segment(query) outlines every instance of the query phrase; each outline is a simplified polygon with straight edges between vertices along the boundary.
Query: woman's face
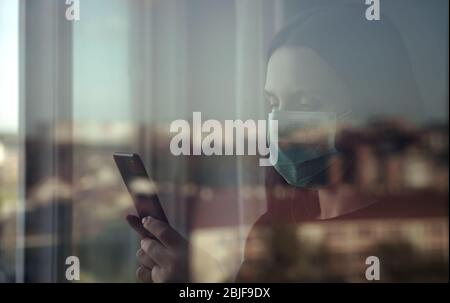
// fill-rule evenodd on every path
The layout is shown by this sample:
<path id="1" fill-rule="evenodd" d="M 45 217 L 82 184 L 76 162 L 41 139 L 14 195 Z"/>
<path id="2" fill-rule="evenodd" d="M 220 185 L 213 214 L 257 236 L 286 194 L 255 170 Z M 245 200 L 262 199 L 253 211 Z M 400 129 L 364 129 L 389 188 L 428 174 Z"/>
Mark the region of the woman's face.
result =
<path id="1" fill-rule="evenodd" d="M 266 98 L 270 103 L 271 108 L 280 110 L 291 111 L 313 111 L 343 113 L 349 110 L 349 95 L 345 86 L 331 66 L 326 62 L 314 51 L 310 49 L 301 47 L 281 47 L 273 53 L 268 63 L 265 87 L 264 91 Z"/>
<path id="2" fill-rule="evenodd" d="M 337 123 L 337 115 L 348 112 L 348 95 L 344 85 L 331 66 L 324 61 L 319 55 L 310 49 L 298 47 L 294 48 L 283 47 L 275 51 L 268 62 L 265 93 L 273 111 L 269 116 L 269 120 L 277 120 L 277 129 L 272 131 L 278 131 L 275 168 L 289 184 L 301 187 L 322 187 L 326 185 L 322 174 L 328 167 L 328 160 L 335 151 L 335 138 Z"/>

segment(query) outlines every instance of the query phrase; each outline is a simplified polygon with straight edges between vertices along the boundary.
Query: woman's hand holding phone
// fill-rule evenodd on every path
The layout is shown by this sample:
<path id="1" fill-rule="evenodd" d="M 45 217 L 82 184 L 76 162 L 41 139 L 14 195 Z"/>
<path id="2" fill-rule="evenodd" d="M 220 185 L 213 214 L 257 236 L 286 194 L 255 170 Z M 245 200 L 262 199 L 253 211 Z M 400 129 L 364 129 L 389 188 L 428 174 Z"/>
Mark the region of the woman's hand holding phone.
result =
<path id="1" fill-rule="evenodd" d="M 137 231 L 142 238 L 139 249 L 136 254 L 137 259 L 140 265 L 136 272 L 138 279 L 143 282 L 154 282 L 158 283 L 165 282 L 188 282 L 189 278 L 188 273 L 188 242 L 166 222 L 150 217 L 146 217 L 141 220 L 136 216 L 132 215 L 127 215 L 127 221 L 131 227 Z M 147 238 L 145 233 L 149 233 L 153 235 L 155 239 Z"/>

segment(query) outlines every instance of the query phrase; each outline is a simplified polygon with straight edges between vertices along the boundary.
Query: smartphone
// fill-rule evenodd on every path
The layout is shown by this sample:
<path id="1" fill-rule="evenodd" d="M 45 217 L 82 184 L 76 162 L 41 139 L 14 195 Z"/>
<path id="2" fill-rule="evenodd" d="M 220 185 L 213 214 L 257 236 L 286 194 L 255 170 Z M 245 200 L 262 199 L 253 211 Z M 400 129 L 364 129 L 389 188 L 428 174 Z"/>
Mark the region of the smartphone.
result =
<path id="1" fill-rule="evenodd" d="M 168 223 L 168 221 L 157 194 L 156 185 L 147 173 L 144 165 L 139 155 L 135 153 L 129 153 L 115 152 L 113 157 L 128 191 L 132 197 L 137 214 L 140 220 L 138 222 L 135 217 L 130 216 L 126 219 L 134 229 L 143 237 L 148 237 L 155 238 L 142 226 L 141 219 L 145 217 L 150 216 L 154 218 Z"/>

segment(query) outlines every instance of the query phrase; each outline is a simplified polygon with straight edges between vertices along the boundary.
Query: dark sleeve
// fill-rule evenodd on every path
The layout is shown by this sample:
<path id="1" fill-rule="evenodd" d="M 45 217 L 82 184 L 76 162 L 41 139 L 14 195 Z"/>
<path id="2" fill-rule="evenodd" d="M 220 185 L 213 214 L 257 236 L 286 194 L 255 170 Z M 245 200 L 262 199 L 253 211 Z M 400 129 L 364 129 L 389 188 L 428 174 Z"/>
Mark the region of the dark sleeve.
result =
<path id="1" fill-rule="evenodd" d="M 270 225 L 270 214 L 267 212 L 262 215 L 259 218 L 254 224 L 250 230 L 248 235 L 246 241 L 244 249 L 244 257 L 243 261 L 235 278 L 235 282 L 247 282 L 252 279 L 250 279 L 252 267 L 251 265 L 252 253 L 252 248 L 255 241 L 259 241 L 261 234 L 261 230 L 262 228 Z"/>

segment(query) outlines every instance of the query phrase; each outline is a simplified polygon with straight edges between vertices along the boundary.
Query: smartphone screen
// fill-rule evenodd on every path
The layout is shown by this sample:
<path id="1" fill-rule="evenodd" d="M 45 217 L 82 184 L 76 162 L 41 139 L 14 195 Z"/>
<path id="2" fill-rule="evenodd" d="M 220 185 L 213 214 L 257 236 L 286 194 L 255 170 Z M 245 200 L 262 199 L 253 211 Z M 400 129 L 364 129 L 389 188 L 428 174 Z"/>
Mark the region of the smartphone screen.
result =
<path id="1" fill-rule="evenodd" d="M 156 185 L 147 173 L 140 157 L 134 153 L 114 153 L 113 157 L 120 172 L 126 186 L 132 198 L 138 215 L 141 219 L 145 217 L 150 216 L 161 221 L 168 222 L 167 218 L 159 200 L 157 193 Z"/>

